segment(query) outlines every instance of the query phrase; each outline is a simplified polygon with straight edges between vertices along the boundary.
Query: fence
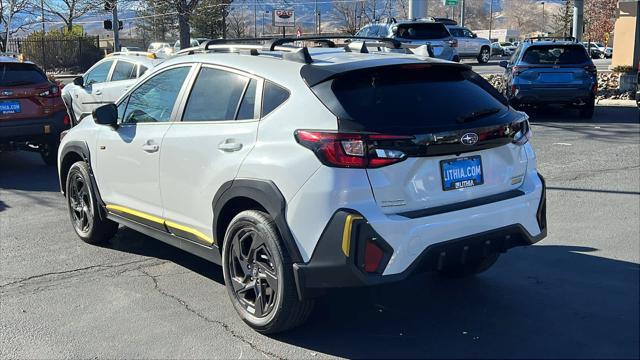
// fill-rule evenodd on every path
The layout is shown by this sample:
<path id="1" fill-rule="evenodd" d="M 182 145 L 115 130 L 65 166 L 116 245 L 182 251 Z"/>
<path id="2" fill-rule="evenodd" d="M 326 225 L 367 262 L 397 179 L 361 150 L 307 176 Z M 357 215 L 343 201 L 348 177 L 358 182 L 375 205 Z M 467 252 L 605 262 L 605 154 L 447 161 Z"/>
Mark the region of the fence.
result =
<path id="1" fill-rule="evenodd" d="M 45 37 L 44 39 L 36 37 L 30 38 L 22 39 L 14 38 L 9 40 L 6 47 L 6 51 L 24 54 L 26 59 L 39 65 L 47 71 L 68 71 L 83 72 L 103 57 L 99 47 L 99 37 L 91 37 L 53 38 Z"/>

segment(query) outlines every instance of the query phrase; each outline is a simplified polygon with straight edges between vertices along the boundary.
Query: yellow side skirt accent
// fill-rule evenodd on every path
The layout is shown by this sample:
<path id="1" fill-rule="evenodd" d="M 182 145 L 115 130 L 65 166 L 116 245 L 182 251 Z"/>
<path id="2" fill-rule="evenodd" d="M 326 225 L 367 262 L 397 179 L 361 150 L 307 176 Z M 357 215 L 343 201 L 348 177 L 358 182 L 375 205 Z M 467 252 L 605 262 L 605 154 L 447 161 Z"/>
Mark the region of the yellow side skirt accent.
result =
<path id="1" fill-rule="evenodd" d="M 342 246 L 342 250 L 347 258 L 350 254 L 350 244 L 351 240 L 352 226 L 354 221 L 363 219 L 364 218 L 358 215 L 353 215 L 351 214 L 346 216 L 345 223 L 343 233 Z"/>
<path id="2" fill-rule="evenodd" d="M 129 214 L 149 221 L 161 224 L 167 227 L 175 229 L 188 233 L 192 234 L 205 242 L 209 244 L 213 244 L 216 241 L 205 234 L 197 230 L 174 222 L 151 215 L 142 212 L 117 205 L 106 205 L 106 209 Z"/>

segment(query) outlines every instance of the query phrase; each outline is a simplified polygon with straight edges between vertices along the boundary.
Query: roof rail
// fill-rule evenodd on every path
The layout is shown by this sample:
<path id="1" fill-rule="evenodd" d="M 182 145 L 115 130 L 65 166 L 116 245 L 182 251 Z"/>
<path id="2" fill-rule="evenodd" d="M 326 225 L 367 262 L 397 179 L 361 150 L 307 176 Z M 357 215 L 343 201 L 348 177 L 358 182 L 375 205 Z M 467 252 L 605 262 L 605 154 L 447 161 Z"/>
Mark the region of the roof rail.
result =
<path id="1" fill-rule="evenodd" d="M 156 59 L 157 57 L 155 53 L 146 52 L 140 51 L 117 51 L 119 52 L 114 52 L 106 55 L 109 56 L 126 55 L 135 56 L 142 56 L 147 57 L 151 59 Z"/>
<path id="2" fill-rule="evenodd" d="M 569 41 L 576 42 L 575 38 L 571 36 L 560 36 L 556 37 L 550 36 L 539 36 L 535 37 L 526 38 L 523 42 L 544 41 L 554 41 L 552 42 L 559 41 Z"/>
<path id="3" fill-rule="evenodd" d="M 282 45 L 299 41 L 310 41 L 323 42 L 330 43 L 329 47 L 335 47 L 335 43 L 331 40 L 337 39 L 346 40 L 372 40 L 378 42 L 390 44 L 394 49 L 398 49 L 402 47 L 402 43 L 400 41 L 390 38 L 367 37 L 361 36 L 335 35 L 333 36 L 315 36 L 293 37 L 289 37 L 273 39 L 270 43 L 264 45 L 268 45 L 269 51 L 275 51 L 275 48 Z"/>

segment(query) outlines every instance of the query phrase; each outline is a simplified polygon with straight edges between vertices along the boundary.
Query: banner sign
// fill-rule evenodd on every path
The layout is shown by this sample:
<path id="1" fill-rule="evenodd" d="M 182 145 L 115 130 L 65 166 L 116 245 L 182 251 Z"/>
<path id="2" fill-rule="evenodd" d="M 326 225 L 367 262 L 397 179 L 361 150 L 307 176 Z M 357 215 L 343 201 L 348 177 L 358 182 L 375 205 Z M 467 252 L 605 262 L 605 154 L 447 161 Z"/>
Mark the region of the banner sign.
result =
<path id="1" fill-rule="evenodd" d="M 295 13 L 293 9 L 274 9 L 273 14 L 273 26 L 280 27 L 295 27 Z"/>

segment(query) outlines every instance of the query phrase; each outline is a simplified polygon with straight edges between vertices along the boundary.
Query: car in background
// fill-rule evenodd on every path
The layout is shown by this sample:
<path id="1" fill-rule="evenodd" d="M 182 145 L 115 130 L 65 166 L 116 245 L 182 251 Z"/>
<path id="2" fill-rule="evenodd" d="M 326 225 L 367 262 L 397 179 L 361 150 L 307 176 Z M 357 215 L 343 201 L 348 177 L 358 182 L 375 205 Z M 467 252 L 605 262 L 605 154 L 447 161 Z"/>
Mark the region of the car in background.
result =
<path id="1" fill-rule="evenodd" d="M 583 45 L 572 41 L 544 40 L 539 41 L 528 40 L 521 45 L 511 59 L 500 62 L 500 66 L 505 68 L 505 95 L 513 107 L 522 109 L 531 106 L 538 106 L 548 104 L 560 104 L 579 108 L 581 118 L 592 118 L 595 106 L 595 96 L 597 89 L 597 70 Z"/>
<path id="2" fill-rule="evenodd" d="M 73 125 L 77 125 L 84 117 L 91 114 L 94 109 L 102 105 L 114 102 L 124 93 L 148 70 L 163 61 L 153 54 L 144 52 L 117 52 L 111 54 L 91 67 L 83 76 L 74 79 L 73 83 L 64 87 L 62 91 L 62 98 L 70 116 Z"/>
<path id="3" fill-rule="evenodd" d="M 495 42 L 491 44 L 491 46 L 492 54 L 496 55 L 507 56 L 512 56 L 515 52 L 517 48 L 517 46 L 512 43 L 508 42 Z"/>
<path id="4" fill-rule="evenodd" d="M 433 50 L 434 57 L 445 60 L 460 62 L 460 57 L 457 48 L 459 43 L 451 34 L 444 23 L 435 21 L 432 17 L 427 19 L 409 20 L 399 20 L 391 19 L 384 22 L 368 24 L 359 31 L 355 36 L 366 37 L 391 38 L 406 44 L 418 46 L 425 45 L 430 45 Z"/>
<path id="5" fill-rule="evenodd" d="M 165 42 L 154 42 L 148 45 L 147 52 L 152 53 L 154 53 L 164 48 L 172 48 L 172 47 L 169 43 Z"/>
<path id="6" fill-rule="evenodd" d="M 597 42 L 583 42 L 584 47 L 589 47 L 597 49 L 600 52 L 596 52 L 594 55 L 602 59 L 607 58 L 611 58 L 612 56 L 613 48 L 605 46 L 601 43 Z"/>
<path id="7" fill-rule="evenodd" d="M 121 52 L 139 52 L 144 51 L 139 47 L 132 46 L 128 46 L 126 47 L 121 47 Z"/>
<path id="8" fill-rule="evenodd" d="M 190 46 L 188 47 L 195 47 L 199 46 L 205 42 L 209 40 L 210 39 L 204 38 L 194 38 L 190 39 Z M 180 40 L 177 40 L 174 44 L 173 48 L 175 53 L 181 50 L 181 45 Z"/>
<path id="9" fill-rule="evenodd" d="M 47 165 L 55 165 L 61 133 L 70 128 L 70 119 L 66 112 L 61 96 L 60 85 L 49 80 L 44 71 L 35 64 L 28 61 L 22 61 L 21 57 L 5 56 L 0 55 L 0 151 L 23 150 L 38 151 Z"/>
<path id="10" fill-rule="evenodd" d="M 457 40 L 458 44 L 457 50 L 460 58 L 474 58 L 481 64 L 488 63 L 492 55 L 491 48 L 491 43 L 488 39 L 480 38 L 468 28 L 460 26 L 456 24 L 457 25 L 445 25 L 453 37 Z"/>
<path id="11" fill-rule="evenodd" d="M 590 47 L 588 43 L 582 43 L 586 50 L 587 49 L 589 54 L 592 59 L 604 58 L 605 56 L 604 52 L 599 49 L 599 48 L 595 46 L 591 46 Z"/>

